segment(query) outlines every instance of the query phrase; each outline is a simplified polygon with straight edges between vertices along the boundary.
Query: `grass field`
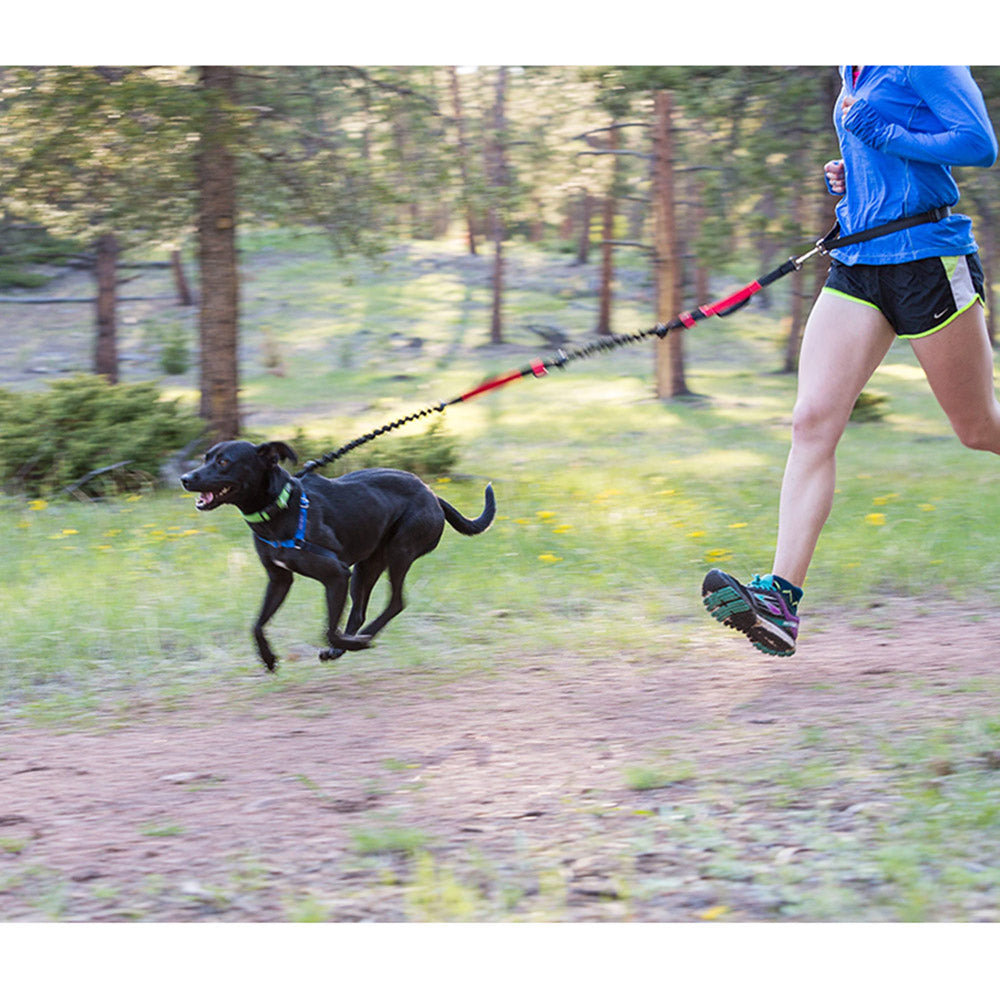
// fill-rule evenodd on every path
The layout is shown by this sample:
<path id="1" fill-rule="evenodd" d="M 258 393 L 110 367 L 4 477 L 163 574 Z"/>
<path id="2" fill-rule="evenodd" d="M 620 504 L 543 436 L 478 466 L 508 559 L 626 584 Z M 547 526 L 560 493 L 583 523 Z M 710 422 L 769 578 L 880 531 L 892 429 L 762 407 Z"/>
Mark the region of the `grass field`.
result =
<path id="1" fill-rule="evenodd" d="M 489 630 L 498 656 L 522 647 L 617 650 L 654 644 L 668 621 L 679 637 L 705 624 L 697 593 L 702 574 L 714 564 L 744 575 L 770 569 L 778 487 L 788 441 L 795 378 L 775 374 L 780 323 L 748 309 L 732 320 L 708 321 L 688 336 L 688 381 L 700 399 L 658 402 L 651 389 L 652 347 L 644 344 L 579 362 L 538 382 L 530 379 L 446 411 L 441 427 L 461 448 L 456 474 L 434 488 L 465 511 L 479 512 L 484 482 L 495 483 L 500 513 L 494 531 L 469 543 L 455 540 L 417 565 L 410 579 L 410 611 L 392 626 L 392 653 L 406 670 L 448 648 L 450 663 L 462 665 L 466 630 L 481 631 L 501 612 L 521 622 L 516 636 Z M 437 245 L 397 251 L 386 272 L 357 264 L 347 277 L 325 265 L 322 247 L 255 236 L 246 252 L 245 387 L 249 434 L 256 439 L 306 434 L 322 449 L 472 386 L 486 375 L 518 367 L 539 351 L 525 325 L 556 322 L 579 343 L 591 339 L 594 304 L 582 271 L 530 250 L 514 257 L 508 314 L 509 346 L 484 345 L 484 261 L 464 262 Z M 102 698 L 111 690 L 154 689 L 254 667 L 246 632 L 262 578 L 239 518 L 231 508 L 201 516 L 178 487 L 116 498 L 105 504 L 31 503 L 7 496 L 0 506 L 5 551 L 0 686 L 8 710 Z M 994 458 L 958 447 L 906 346 L 897 346 L 871 385 L 889 399 L 886 420 L 850 426 L 840 451 L 838 496 L 808 582 L 805 609 L 834 605 L 861 616 L 873 600 L 890 596 L 948 597 L 985 606 L 995 602 L 1000 575 L 995 505 L 1000 469 Z M 633 261 L 623 272 L 617 327 L 626 333 L 650 325 L 643 270 Z M 319 618 L 320 593 L 304 580 L 271 626 L 279 647 L 291 641 L 303 616 Z M 279 345 L 286 377 L 270 376 L 262 362 L 266 342 Z M 190 396 L 189 376 L 169 379 L 167 391 Z M 417 336 L 422 347 L 398 346 Z"/>
<path id="2" fill-rule="evenodd" d="M 458 442 L 461 457 L 452 473 L 431 485 L 470 516 L 479 513 L 486 481 L 496 488 L 499 519 L 487 535 L 467 540 L 451 534 L 410 573 L 407 611 L 389 626 L 377 648 L 378 670 L 431 687 L 465 676 L 500 677 L 522 658 L 636 660 L 679 655 L 711 624 L 700 605 L 699 580 L 715 564 L 744 576 L 770 569 L 779 482 L 788 442 L 795 378 L 777 374 L 782 327 L 778 317 L 753 306 L 729 320 L 707 321 L 688 336 L 688 380 L 697 398 L 659 402 L 651 390 L 651 346 L 629 347 L 447 410 L 442 428 Z M 321 590 L 300 580 L 268 630 L 283 667 L 275 678 L 260 678 L 249 631 L 265 580 L 241 520 L 231 508 L 199 515 L 190 496 L 170 486 L 100 502 L 0 500 L 3 559 L 0 595 L 0 697 L 4 723 L 63 728 L 128 724 L 142 706 L 179 707 L 201 692 L 225 690 L 238 677 L 258 677 L 262 694 L 312 685 L 332 671 L 314 660 L 323 629 Z M 789 920 L 947 920 L 996 911 L 1000 866 L 996 853 L 998 770 L 960 763 L 995 749 L 1000 712 L 982 710 L 930 732 L 887 741 L 871 758 L 865 737 L 807 726 L 778 754 L 734 776 L 688 759 L 633 761 L 621 779 L 637 795 L 698 781 L 701 797 L 681 811 L 651 806 L 647 835 L 690 850 L 717 845 L 704 879 L 757 886 Z M 258 233 L 244 246 L 244 395 L 248 435 L 258 440 L 306 435 L 318 452 L 544 353 L 525 327 L 536 322 L 560 326 L 579 344 L 591 339 L 595 314 L 593 274 L 526 247 L 512 253 L 506 346 L 486 346 L 486 261 L 470 261 L 445 244 L 416 245 L 394 250 L 387 269 L 330 263 L 315 239 Z M 886 600 L 917 597 L 928 610 L 943 602 L 973 616 L 990 614 L 1000 591 L 997 509 L 1000 463 L 958 446 L 905 344 L 895 346 L 870 387 L 889 398 L 885 420 L 850 426 L 840 449 L 836 505 L 806 585 L 806 627 L 821 633 L 830 617 L 869 626 Z M 404 850 L 413 857 L 410 919 L 505 919 L 515 912 L 477 894 L 418 840 Z M 853 843 L 831 831 L 821 805 L 830 789 L 877 781 L 893 804 L 891 817 L 875 816 Z M 746 826 L 762 797 L 785 826 L 798 822 L 788 802 L 814 797 L 796 832 L 803 849 L 795 865 L 758 862 L 768 823 Z M 641 260 L 622 268 L 615 327 L 625 333 L 651 326 L 649 284 Z M 287 905 L 289 920 L 330 914 L 307 896 Z M 193 375 L 164 379 L 164 392 L 193 399 Z M 734 803 L 741 820 L 733 825 L 713 803 Z M 559 893 L 553 889 L 545 914 L 560 920 Z M 167 309 L 163 321 L 189 324 L 190 316 Z M 369 837 L 354 849 L 378 854 Z M 628 892 L 652 892 L 641 879 Z M 271 373 L 277 353 L 285 375 Z M 141 316 L 129 335 L 142 338 Z"/>

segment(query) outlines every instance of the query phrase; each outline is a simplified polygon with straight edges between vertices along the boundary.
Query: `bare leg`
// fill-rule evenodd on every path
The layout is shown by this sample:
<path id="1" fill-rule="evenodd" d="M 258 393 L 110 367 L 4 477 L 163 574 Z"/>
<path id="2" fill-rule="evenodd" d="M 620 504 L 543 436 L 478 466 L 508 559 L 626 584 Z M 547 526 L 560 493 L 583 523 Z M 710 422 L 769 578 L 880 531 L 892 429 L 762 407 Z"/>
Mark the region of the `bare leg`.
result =
<path id="1" fill-rule="evenodd" d="M 988 339 L 982 307 L 977 303 L 956 318 L 944 328 L 927 337 L 911 340 L 912 347 L 927 376 L 929 384 L 962 443 L 970 448 L 1000 453 L 1000 405 L 995 394 L 993 352 Z"/>
<path id="2" fill-rule="evenodd" d="M 797 586 L 802 587 L 819 535 L 831 511 L 836 475 L 835 450 L 850 417 L 855 400 L 892 345 L 896 335 L 882 313 L 874 308 L 824 291 L 816 301 L 805 329 L 799 363 L 797 399 L 793 413 L 792 441 L 781 488 L 778 535 L 772 572 Z"/>

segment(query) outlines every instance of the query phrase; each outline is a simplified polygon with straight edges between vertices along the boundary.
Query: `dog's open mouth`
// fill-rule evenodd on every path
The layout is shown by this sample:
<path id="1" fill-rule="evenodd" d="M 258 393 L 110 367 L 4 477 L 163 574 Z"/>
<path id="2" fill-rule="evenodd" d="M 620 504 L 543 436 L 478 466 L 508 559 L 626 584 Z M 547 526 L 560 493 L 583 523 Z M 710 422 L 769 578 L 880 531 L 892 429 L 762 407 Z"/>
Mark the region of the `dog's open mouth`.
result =
<path id="1" fill-rule="evenodd" d="M 232 487 L 226 486 L 220 488 L 217 492 L 207 491 L 200 494 L 196 502 L 196 508 L 199 510 L 210 510 L 224 502 L 227 495 L 232 492 Z"/>

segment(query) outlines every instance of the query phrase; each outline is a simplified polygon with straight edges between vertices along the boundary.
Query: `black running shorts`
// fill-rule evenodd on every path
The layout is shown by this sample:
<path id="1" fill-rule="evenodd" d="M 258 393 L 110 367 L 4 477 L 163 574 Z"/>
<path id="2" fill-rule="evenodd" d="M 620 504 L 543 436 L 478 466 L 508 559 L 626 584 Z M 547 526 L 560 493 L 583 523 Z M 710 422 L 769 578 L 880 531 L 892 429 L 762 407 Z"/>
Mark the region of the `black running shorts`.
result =
<path id="1" fill-rule="evenodd" d="M 859 302 L 880 310 L 900 337 L 909 338 L 923 337 L 935 332 L 978 301 L 985 303 L 982 268 L 977 252 L 964 256 L 926 258 L 907 263 L 875 265 L 860 264 L 849 266 L 833 259 L 823 292 Z"/>

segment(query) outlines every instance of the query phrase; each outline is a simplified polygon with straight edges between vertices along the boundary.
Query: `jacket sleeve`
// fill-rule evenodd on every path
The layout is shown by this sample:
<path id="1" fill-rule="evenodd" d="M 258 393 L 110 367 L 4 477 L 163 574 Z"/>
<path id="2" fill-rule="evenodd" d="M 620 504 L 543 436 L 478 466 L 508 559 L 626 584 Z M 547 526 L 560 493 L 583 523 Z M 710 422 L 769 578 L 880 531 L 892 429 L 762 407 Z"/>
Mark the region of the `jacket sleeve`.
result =
<path id="1" fill-rule="evenodd" d="M 844 113 L 843 126 L 871 148 L 899 157 L 943 165 L 990 167 L 996 159 L 998 151 L 997 140 L 980 91 L 967 68 L 958 66 L 908 66 L 908 79 L 915 92 L 944 127 L 944 131 L 930 132 L 911 131 L 899 124 L 888 122 L 866 99 L 859 99 Z"/>

